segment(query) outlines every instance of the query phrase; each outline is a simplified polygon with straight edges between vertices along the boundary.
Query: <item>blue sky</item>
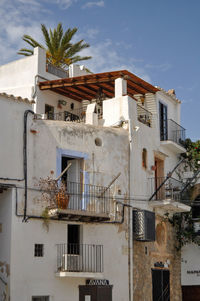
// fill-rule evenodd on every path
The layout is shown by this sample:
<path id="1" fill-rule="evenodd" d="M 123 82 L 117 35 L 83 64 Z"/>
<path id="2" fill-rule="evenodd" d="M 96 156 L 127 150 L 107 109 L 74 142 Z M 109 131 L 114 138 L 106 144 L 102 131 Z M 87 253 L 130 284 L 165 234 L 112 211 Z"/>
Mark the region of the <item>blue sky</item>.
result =
<path id="1" fill-rule="evenodd" d="M 25 45 L 21 38 L 22 34 L 29 34 L 38 40 L 42 41 L 40 24 L 44 23 L 47 27 L 54 27 L 61 21 L 65 30 L 69 27 L 78 27 L 79 29 L 76 35 L 76 40 L 83 39 L 92 46 L 81 54 L 93 55 L 93 60 L 84 63 L 94 72 L 99 72 L 123 69 L 127 69 L 146 80 L 167 90 L 174 88 L 177 96 L 182 102 L 182 119 L 181 123 L 187 130 L 187 136 L 194 140 L 200 139 L 200 36 L 199 32 L 200 26 L 200 0 L 194 0 L 120 0 L 0 0 L 0 65 L 19 58 L 16 54 L 17 50 Z"/>

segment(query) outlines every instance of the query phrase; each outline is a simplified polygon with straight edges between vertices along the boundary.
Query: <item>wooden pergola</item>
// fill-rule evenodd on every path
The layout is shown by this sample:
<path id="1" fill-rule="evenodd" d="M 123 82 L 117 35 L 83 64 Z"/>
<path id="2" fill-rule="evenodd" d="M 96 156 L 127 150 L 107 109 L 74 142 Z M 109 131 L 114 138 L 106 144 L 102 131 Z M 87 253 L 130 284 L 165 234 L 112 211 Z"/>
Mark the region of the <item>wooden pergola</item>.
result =
<path id="1" fill-rule="evenodd" d="M 106 72 L 103 73 L 93 74 L 70 78 L 66 78 L 41 82 L 39 84 L 39 88 L 42 90 L 49 90 L 54 92 L 65 96 L 78 101 L 86 100 L 90 100 L 97 98 L 100 93 L 104 95 L 105 98 L 113 98 L 115 95 L 115 79 L 120 78 L 127 80 L 127 95 L 133 98 L 137 94 L 155 93 L 160 90 L 125 69 L 120 71 Z"/>

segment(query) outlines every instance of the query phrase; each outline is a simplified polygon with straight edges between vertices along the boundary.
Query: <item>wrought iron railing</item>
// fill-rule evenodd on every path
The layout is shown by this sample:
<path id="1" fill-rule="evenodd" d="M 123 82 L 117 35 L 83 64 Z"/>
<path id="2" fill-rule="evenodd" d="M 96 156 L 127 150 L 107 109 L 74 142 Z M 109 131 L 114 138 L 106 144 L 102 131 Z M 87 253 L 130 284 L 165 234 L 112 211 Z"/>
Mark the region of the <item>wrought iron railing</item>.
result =
<path id="1" fill-rule="evenodd" d="M 149 192 L 152 197 L 151 200 L 166 200 L 168 199 L 176 201 L 180 201 L 181 199 L 181 195 L 180 195 L 183 185 L 184 184 L 180 181 L 176 179 L 171 177 L 167 178 L 163 177 L 159 177 L 155 178 L 150 178 L 149 181 Z"/>
<path id="2" fill-rule="evenodd" d="M 47 64 L 47 72 L 57 76 L 57 77 L 64 78 L 69 77 L 69 72 L 70 71 L 66 70 L 63 69 L 50 64 Z"/>
<path id="3" fill-rule="evenodd" d="M 103 246 L 101 245 L 78 244 L 58 244 L 57 247 L 57 271 L 60 272 L 82 272 L 99 273 L 103 272 Z"/>
<path id="4" fill-rule="evenodd" d="M 137 105 L 137 111 L 138 121 L 139 121 L 150 127 L 152 126 L 152 113 L 151 113 L 143 107 L 139 105 Z"/>
<path id="5" fill-rule="evenodd" d="M 75 122 L 85 122 L 85 111 L 81 108 L 79 109 L 75 109 L 72 111 L 56 112 L 58 113 L 49 112 L 45 114 L 36 114 L 35 118 L 37 119 L 41 119 L 54 120 L 66 121 Z"/>
<path id="6" fill-rule="evenodd" d="M 184 128 L 177 123 L 171 119 L 169 119 L 165 122 L 167 122 L 167 129 L 162 133 L 161 131 L 161 141 L 168 140 L 172 141 L 178 144 L 183 145 L 183 144 L 185 140 L 185 128 Z"/>
<path id="7" fill-rule="evenodd" d="M 105 187 L 87 184 L 72 182 L 65 182 L 66 188 L 66 193 L 58 192 L 56 200 L 56 205 L 57 209 L 62 209 L 88 212 L 98 214 L 110 214 L 111 198 L 111 194 L 109 189 Z"/>

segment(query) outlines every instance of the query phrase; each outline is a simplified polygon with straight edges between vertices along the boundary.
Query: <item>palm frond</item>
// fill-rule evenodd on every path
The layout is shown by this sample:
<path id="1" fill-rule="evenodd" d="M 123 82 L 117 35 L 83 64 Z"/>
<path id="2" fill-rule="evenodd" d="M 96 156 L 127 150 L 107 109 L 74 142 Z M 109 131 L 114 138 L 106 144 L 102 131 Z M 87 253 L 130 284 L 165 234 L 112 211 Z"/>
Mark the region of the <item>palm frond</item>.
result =
<path id="1" fill-rule="evenodd" d="M 26 52 L 30 54 L 28 55 L 32 55 L 33 54 L 33 50 L 25 48 L 22 48 L 18 51 L 22 52 Z"/>
<path id="2" fill-rule="evenodd" d="M 51 43 L 49 34 L 47 28 L 46 30 L 46 26 L 43 24 L 41 24 L 41 28 L 43 35 L 44 36 L 46 45 L 49 51 L 51 52 L 53 51 Z"/>
<path id="3" fill-rule="evenodd" d="M 71 63 L 75 63 L 79 61 L 88 60 L 92 58 L 91 56 L 79 57 L 81 56 L 76 56 L 72 58 L 71 59 Z"/>
<path id="4" fill-rule="evenodd" d="M 84 44 L 83 45 L 83 40 L 80 41 L 72 45 L 66 53 L 66 56 L 71 57 L 75 55 L 77 53 L 84 49 L 89 47 L 90 45 L 86 43 Z"/>
<path id="5" fill-rule="evenodd" d="M 70 41 L 78 30 L 76 27 L 72 28 L 68 28 L 64 33 L 62 23 L 58 23 L 57 27 L 52 30 L 50 27 L 49 32 L 45 25 L 41 23 L 41 31 L 42 31 L 46 46 L 46 48 L 30 36 L 29 35 L 25 35 L 22 37 L 23 41 L 30 45 L 30 46 L 34 48 L 36 47 L 40 47 L 46 50 L 46 56 L 47 62 L 57 66 L 66 68 L 71 64 L 79 61 L 91 59 L 91 56 L 86 56 L 82 57 L 76 54 L 86 48 L 91 46 L 83 41 L 85 40 L 80 40 L 79 42 L 73 43 Z M 22 55 L 29 56 L 33 54 L 33 50 L 24 48 L 23 48 L 19 50 L 18 54 Z"/>
<path id="6" fill-rule="evenodd" d="M 23 35 L 22 39 L 34 48 L 37 47 L 43 48 L 44 50 L 44 46 L 39 43 L 30 36 L 28 35 Z"/>
<path id="7" fill-rule="evenodd" d="M 18 52 L 17 53 L 17 54 L 26 56 L 30 56 L 34 54 L 32 53 L 22 52 L 20 51 Z"/>

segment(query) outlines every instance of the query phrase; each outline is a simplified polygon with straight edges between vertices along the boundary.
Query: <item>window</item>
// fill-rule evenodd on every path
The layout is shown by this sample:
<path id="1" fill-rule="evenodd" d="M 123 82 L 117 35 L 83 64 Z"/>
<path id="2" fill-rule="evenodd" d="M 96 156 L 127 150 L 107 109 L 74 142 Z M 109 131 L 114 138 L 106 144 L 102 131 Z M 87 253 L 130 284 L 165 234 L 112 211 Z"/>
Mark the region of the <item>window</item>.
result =
<path id="1" fill-rule="evenodd" d="M 32 299 L 32 301 L 50 301 L 49 296 L 33 296 Z"/>
<path id="2" fill-rule="evenodd" d="M 147 152 L 146 148 L 143 148 L 142 155 L 142 165 L 146 170 L 147 166 Z"/>
<path id="3" fill-rule="evenodd" d="M 37 257 L 43 257 L 44 253 L 43 255 L 44 251 L 43 253 L 44 249 L 43 251 L 44 248 L 42 247 L 45 245 L 41 244 L 35 244 L 34 249 L 34 256 Z"/>
<path id="4" fill-rule="evenodd" d="M 70 107 L 72 111 L 74 108 L 74 103 L 71 103 Z"/>
<path id="5" fill-rule="evenodd" d="M 168 270 L 164 270 L 152 269 L 152 285 L 153 301 L 159 301 L 157 300 L 163 301 L 170 300 L 170 274 Z"/>
<path id="6" fill-rule="evenodd" d="M 64 171 L 64 169 L 68 166 L 68 162 L 69 158 L 67 157 L 62 157 L 61 163 L 62 165 L 62 171 Z M 62 176 L 62 180 L 66 182 L 67 180 L 67 172 L 65 172 Z"/>
<path id="7" fill-rule="evenodd" d="M 45 114 L 47 115 L 47 119 L 53 120 L 54 118 L 54 107 L 47 104 L 45 104 Z"/>
<path id="8" fill-rule="evenodd" d="M 63 174 L 62 179 L 63 181 L 67 181 L 75 183 L 79 183 L 80 179 L 80 167 L 81 161 L 80 159 L 76 159 L 71 157 L 62 156 L 61 161 L 61 171 L 65 171 L 64 170 L 70 163 L 71 165 L 67 171 Z M 74 184 L 71 188 L 76 189 L 77 189 L 76 185 Z M 70 187 L 68 188 L 70 189 Z"/>
<path id="9" fill-rule="evenodd" d="M 167 106 L 163 104 L 160 101 L 159 104 L 159 110 L 160 126 L 160 139 L 161 141 L 168 140 L 168 128 L 167 111 Z"/>
<path id="10" fill-rule="evenodd" d="M 68 254 L 74 254 L 79 255 L 80 253 L 80 225 L 68 225 Z"/>
<path id="11" fill-rule="evenodd" d="M 192 206 L 192 218 L 195 219 L 200 219 L 200 195 L 196 197 Z"/>

